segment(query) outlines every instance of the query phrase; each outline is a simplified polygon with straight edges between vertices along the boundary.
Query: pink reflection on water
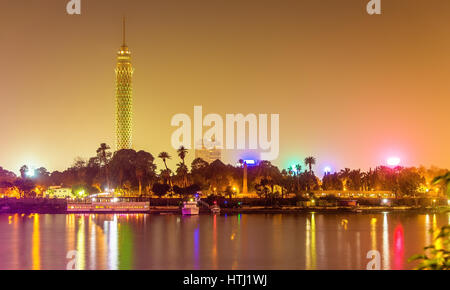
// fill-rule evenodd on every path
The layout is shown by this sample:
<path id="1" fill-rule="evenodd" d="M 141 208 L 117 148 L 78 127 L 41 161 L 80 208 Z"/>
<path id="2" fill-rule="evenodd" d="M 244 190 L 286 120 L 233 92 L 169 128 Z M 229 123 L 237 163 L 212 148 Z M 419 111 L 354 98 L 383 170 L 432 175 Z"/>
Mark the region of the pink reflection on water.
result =
<path id="1" fill-rule="evenodd" d="M 404 234 L 403 227 L 401 223 L 399 223 L 396 227 L 394 231 L 394 268 L 395 270 L 399 270 L 404 269 L 403 265 L 404 255 Z"/>

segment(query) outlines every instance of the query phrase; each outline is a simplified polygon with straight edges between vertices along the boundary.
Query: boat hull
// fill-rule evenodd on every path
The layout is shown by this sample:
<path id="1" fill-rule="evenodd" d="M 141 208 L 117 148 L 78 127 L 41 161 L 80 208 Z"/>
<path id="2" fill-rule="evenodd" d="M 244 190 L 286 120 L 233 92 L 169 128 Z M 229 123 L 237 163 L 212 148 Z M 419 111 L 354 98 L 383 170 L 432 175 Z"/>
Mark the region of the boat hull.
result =
<path id="1" fill-rule="evenodd" d="M 199 208 L 182 208 L 182 214 L 185 215 L 198 215 L 199 213 Z"/>

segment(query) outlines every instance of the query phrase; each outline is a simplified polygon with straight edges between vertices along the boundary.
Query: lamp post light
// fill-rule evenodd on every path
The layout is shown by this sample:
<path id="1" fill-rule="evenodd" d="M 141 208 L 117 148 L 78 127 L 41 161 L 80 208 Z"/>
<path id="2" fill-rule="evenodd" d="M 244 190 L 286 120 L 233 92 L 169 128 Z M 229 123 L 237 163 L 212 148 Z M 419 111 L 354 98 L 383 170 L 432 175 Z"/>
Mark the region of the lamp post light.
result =
<path id="1" fill-rule="evenodd" d="M 387 160 L 387 162 L 388 166 L 392 167 L 396 167 L 399 166 L 400 162 L 400 158 L 396 157 L 389 157 Z"/>

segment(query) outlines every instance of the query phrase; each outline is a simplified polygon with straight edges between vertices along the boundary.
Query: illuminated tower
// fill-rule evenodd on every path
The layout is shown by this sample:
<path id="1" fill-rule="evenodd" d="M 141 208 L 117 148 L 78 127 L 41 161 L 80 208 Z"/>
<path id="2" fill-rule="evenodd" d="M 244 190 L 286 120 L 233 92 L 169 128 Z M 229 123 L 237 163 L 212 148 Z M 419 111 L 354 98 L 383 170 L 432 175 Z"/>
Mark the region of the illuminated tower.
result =
<path id="1" fill-rule="evenodd" d="M 117 57 L 117 65 L 115 70 L 116 76 L 116 150 L 127 149 L 132 149 L 132 114 L 133 116 L 132 107 L 132 78 L 134 70 L 131 63 L 131 53 L 126 45 L 125 32 L 125 17 L 123 20 L 123 43 L 118 52 Z"/>

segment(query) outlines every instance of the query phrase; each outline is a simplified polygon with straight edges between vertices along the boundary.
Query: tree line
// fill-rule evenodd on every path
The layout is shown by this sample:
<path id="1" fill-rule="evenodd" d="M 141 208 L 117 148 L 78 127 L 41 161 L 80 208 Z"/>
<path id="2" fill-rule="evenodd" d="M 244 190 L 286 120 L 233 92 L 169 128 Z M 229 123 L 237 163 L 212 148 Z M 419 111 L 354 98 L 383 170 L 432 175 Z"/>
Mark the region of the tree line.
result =
<path id="1" fill-rule="evenodd" d="M 219 160 L 209 163 L 199 158 L 194 159 L 188 168 L 185 161 L 189 151 L 181 146 L 177 151 L 177 155 L 174 159 L 167 151 L 159 153 L 157 157 L 161 160 L 165 167 L 157 169 L 155 158 L 151 153 L 141 150 L 123 149 L 113 153 L 107 144 L 103 143 L 95 150 L 96 155 L 88 159 L 76 158 L 72 166 L 63 171 L 49 172 L 44 166 L 33 170 L 24 165 L 20 167 L 20 177 L 0 167 L 0 188 L 3 192 L 14 191 L 25 197 L 39 195 L 50 186 L 70 187 L 75 192 L 96 193 L 112 190 L 125 196 L 149 196 L 153 194 L 160 196 L 189 195 L 201 191 L 230 197 L 243 190 L 243 175 L 244 161 L 240 160 L 237 166 L 225 164 Z M 283 197 L 289 193 L 299 193 L 318 190 L 381 191 L 390 191 L 400 196 L 415 196 L 426 195 L 431 191 L 444 193 L 446 189 L 445 182 L 435 177 L 448 175 L 448 170 L 436 168 L 394 167 L 379 166 L 367 171 L 345 168 L 335 173 L 327 172 L 320 179 L 313 170 L 317 159 L 311 156 L 304 159 L 303 163 L 282 170 L 268 161 L 260 161 L 257 165 L 248 167 L 248 191 L 257 193 L 260 197 L 278 196 Z M 170 168 L 168 163 L 176 158 L 178 162 L 174 168 Z"/>

